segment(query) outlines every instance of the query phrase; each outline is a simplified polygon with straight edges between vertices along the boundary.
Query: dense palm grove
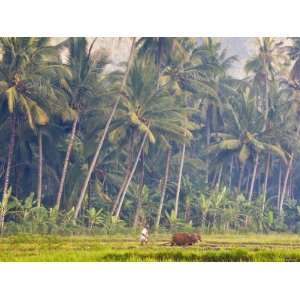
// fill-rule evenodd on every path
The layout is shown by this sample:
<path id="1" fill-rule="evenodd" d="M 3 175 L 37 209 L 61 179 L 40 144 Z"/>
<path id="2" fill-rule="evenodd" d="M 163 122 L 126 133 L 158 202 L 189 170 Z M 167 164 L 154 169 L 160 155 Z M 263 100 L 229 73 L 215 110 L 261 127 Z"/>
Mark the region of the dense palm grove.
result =
<path id="1" fill-rule="evenodd" d="M 154 229 L 190 229 L 197 226 L 203 230 L 236 231 L 300 231 L 299 149 L 300 85 L 300 38 L 291 38 L 283 42 L 273 38 L 258 38 L 256 53 L 245 65 L 246 77 L 242 79 L 231 77 L 230 69 L 238 57 L 229 57 L 215 38 L 203 38 L 200 43 L 194 38 L 131 38 L 130 54 L 126 63 L 109 72 L 107 67 L 110 63 L 107 53 L 95 49 L 95 39 L 90 44 L 86 38 L 69 38 L 54 47 L 49 38 L 0 38 L 1 53 L 0 76 L 0 176 L 1 183 L 0 228 L 2 233 L 32 232 L 61 233 L 94 230 L 117 232 L 148 224 Z"/>

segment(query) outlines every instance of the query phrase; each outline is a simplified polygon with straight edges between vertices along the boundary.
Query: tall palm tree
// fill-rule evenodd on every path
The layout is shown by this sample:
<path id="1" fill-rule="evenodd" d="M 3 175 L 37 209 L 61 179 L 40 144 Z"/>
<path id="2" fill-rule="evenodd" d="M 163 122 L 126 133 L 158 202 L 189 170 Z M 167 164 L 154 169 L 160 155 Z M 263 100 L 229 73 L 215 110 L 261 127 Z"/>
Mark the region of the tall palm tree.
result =
<path id="1" fill-rule="evenodd" d="M 78 217 L 79 212 L 81 208 L 86 192 L 92 173 L 95 168 L 100 152 L 104 143 L 104 141 L 108 133 L 109 128 L 116 111 L 118 106 L 121 99 L 121 95 L 123 92 L 127 82 L 127 79 L 130 68 L 134 55 L 136 38 L 132 38 L 132 41 L 131 48 L 126 69 L 120 88 L 119 93 L 119 95 L 116 100 L 114 104 L 111 112 L 104 128 L 102 136 L 98 144 L 92 161 L 90 165 L 84 182 L 81 190 L 80 193 L 77 205 L 75 210 L 74 219 L 76 220 Z"/>
<path id="2" fill-rule="evenodd" d="M 265 127 L 267 126 L 267 122 L 270 110 L 272 106 L 270 95 L 269 96 L 270 85 L 278 76 L 284 72 L 287 64 L 287 57 L 285 53 L 281 50 L 280 43 L 276 42 L 275 38 L 265 37 L 256 39 L 257 47 L 257 51 L 256 55 L 249 59 L 245 65 L 245 69 L 247 73 L 252 74 L 253 86 L 254 93 L 257 99 L 259 107 L 264 113 Z"/>
<path id="3" fill-rule="evenodd" d="M 129 177 L 124 179 L 126 182 L 122 195 L 118 204 L 118 208 L 115 215 L 118 217 L 131 180 L 136 167 L 139 156 L 146 141 L 145 136 L 149 138 L 149 143 L 155 143 L 157 139 L 165 138 L 176 140 L 186 140 L 192 136 L 189 130 L 191 126 L 189 122 L 185 129 L 184 123 L 185 119 L 184 114 L 186 110 L 176 104 L 176 98 L 170 96 L 167 89 L 162 87 L 156 90 L 156 79 L 155 72 L 153 72 L 154 66 L 143 60 L 137 60 L 129 74 L 128 80 L 128 84 L 124 92 L 124 100 L 121 102 L 119 111 L 116 118 L 116 123 L 121 124 L 121 127 L 116 127 L 115 132 L 118 132 L 118 136 L 123 135 L 129 128 L 133 128 L 136 137 L 141 136 L 142 141 L 133 167 Z"/>
<path id="4" fill-rule="evenodd" d="M 16 120 L 20 114 L 24 115 L 31 129 L 35 129 L 36 124 L 42 126 L 48 123 L 48 117 L 43 108 L 46 100 L 45 94 L 48 96 L 48 100 L 54 98 L 51 92 L 52 88 L 49 79 L 55 73 L 60 69 L 57 50 L 50 46 L 48 38 L 0 38 L 0 45 L 3 53 L 2 62 L 0 66 L 0 86 L 1 98 L 6 101 L 11 120 L 11 136 L 8 148 L 8 154 L 5 178 L 4 182 L 3 195 L 6 195 L 8 189 L 16 135 Z"/>
<path id="5" fill-rule="evenodd" d="M 63 191 L 71 154 L 77 131 L 80 118 L 80 116 L 88 107 L 90 98 L 95 95 L 98 83 L 100 86 L 99 76 L 103 71 L 108 62 L 107 57 L 104 55 L 96 56 L 92 54 L 93 48 L 96 41 L 95 38 L 89 46 L 87 38 L 70 38 L 62 44 L 67 47 L 67 55 L 65 67 L 70 72 L 64 77 L 59 79 L 57 83 L 58 91 L 59 95 L 64 99 L 67 104 L 67 108 L 63 111 L 62 116 L 65 121 L 72 121 L 72 127 L 63 165 L 59 186 L 56 198 L 56 206 L 58 210 L 60 208 Z"/>

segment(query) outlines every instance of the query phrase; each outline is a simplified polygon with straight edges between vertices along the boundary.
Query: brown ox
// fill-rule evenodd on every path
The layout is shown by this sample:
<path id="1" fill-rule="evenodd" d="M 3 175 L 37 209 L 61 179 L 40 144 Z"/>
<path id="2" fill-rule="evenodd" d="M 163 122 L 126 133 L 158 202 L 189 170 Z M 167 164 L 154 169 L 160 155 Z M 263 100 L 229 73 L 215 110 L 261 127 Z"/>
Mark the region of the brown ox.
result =
<path id="1" fill-rule="evenodd" d="M 198 241 L 202 241 L 200 234 L 196 234 L 183 232 L 179 232 L 174 234 L 173 234 L 171 242 L 172 247 L 173 246 L 175 245 L 180 246 L 187 246 L 192 245 L 198 242 Z"/>

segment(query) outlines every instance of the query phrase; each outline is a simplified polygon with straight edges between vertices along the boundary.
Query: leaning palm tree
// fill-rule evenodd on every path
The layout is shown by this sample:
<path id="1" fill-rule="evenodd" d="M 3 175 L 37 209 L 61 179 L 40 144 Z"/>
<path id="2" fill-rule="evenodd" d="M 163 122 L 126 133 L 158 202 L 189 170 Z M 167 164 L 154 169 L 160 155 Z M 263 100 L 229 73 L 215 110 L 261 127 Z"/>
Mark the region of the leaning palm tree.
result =
<path id="1" fill-rule="evenodd" d="M 68 71 L 67 75 L 56 81 L 58 95 L 63 99 L 67 106 L 62 113 L 63 121 L 72 121 L 72 127 L 65 156 L 60 181 L 56 199 L 56 209 L 60 208 L 69 162 L 77 131 L 80 117 L 89 106 L 89 101 L 97 92 L 98 87 L 101 83 L 99 78 L 108 62 L 106 55 L 92 55 L 93 47 L 96 40 L 95 38 L 89 46 L 87 38 L 70 38 L 62 44 L 67 47 L 67 55 L 65 67 Z"/>
<path id="2" fill-rule="evenodd" d="M 192 126 L 190 122 L 185 125 L 185 117 L 186 109 L 178 105 L 175 97 L 170 96 L 167 89 L 162 87 L 157 90 L 156 86 L 155 66 L 143 60 L 137 60 L 129 74 L 128 84 L 124 92 L 124 100 L 121 102 L 119 111 L 116 118 L 116 124 L 121 124 L 110 134 L 118 136 L 125 135 L 132 128 L 131 133 L 138 142 L 139 146 L 135 160 L 128 177 L 125 176 L 123 188 L 120 199 L 117 198 L 115 215 L 118 219 L 130 183 L 134 174 L 138 162 L 144 146 L 149 144 L 146 142 L 155 143 L 157 139 L 166 139 L 186 141 L 192 136 L 189 130 Z"/>
<path id="3" fill-rule="evenodd" d="M 135 42 L 136 38 L 132 38 L 132 41 L 131 48 L 126 69 L 120 88 L 119 93 L 119 95 L 116 100 L 114 104 L 111 112 L 104 128 L 102 136 L 98 144 L 94 155 L 83 184 L 76 207 L 74 217 L 75 221 L 77 219 L 84 199 L 88 186 L 91 176 L 96 166 L 99 155 L 104 143 L 105 138 L 106 139 L 109 129 L 110 125 L 112 121 L 118 106 L 121 100 L 121 96 L 123 92 L 127 82 L 127 79 L 130 68 L 134 55 L 135 46 Z"/>

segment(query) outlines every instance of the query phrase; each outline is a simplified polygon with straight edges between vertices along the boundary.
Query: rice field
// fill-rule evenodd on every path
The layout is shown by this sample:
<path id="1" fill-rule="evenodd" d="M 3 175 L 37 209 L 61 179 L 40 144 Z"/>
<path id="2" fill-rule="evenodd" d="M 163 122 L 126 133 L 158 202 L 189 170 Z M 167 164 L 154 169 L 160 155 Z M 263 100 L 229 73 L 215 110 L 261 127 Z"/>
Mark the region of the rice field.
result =
<path id="1" fill-rule="evenodd" d="M 213 262 L 296 262 L 300 261 L 300 236 L 295 234 L 270 234 L 266 235 L 258 234 L 211 234 L 203 236 L 203 241 L 193 246 L 187 247 L 172 247 L 167 244 L 170 239 L 171 235 L 167 234 L 160 234 L 158 235 L 152 235 L 149 244 L 144 246 L 139 245 L 137 235 L 115 235 L 109 236 L 105 235 L 85 236 L 28 235 L 5 236 L 0 238 L 0 261 L 3 262 Z"/>

